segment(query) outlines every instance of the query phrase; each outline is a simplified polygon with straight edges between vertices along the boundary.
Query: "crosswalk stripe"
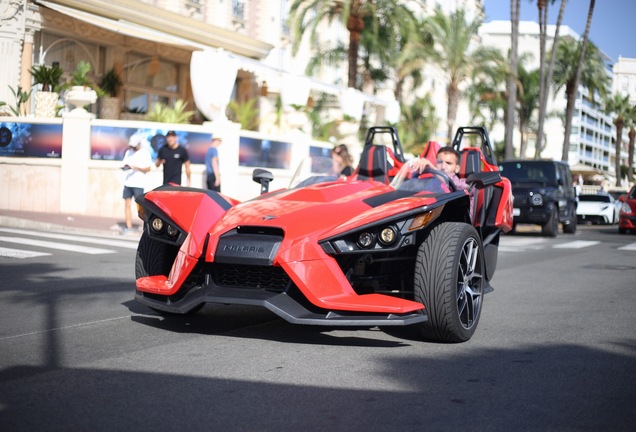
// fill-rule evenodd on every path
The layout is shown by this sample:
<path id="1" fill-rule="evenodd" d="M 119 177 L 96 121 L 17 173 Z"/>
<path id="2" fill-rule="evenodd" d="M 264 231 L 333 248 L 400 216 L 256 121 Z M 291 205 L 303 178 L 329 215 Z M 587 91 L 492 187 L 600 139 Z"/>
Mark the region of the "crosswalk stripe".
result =
<path id="1" fill-rule="evenodd" d="M 22 238 L 18 237 L 10 237 L 0 236 L 0 241 L 47 248 L 89 254 L 106 254 L 115 253 L 115 251 L 111 250 L 90 247 L 84 246 L 50 242 L 46 241 Z"/>
<path id="2" fill-rule="evenodd" d="M 9 248 L 0 247 L 0 257 L 8 258 L 21 259 L 37 257 L 43 256 L 47 256 L 51 255 L 50 253 L 38 252 L 22 250 Z"/>
<path id="3" fill-rule="evenodd" d="M 100 245 L 132 249 L 137 249 L 138 241 L 112 239 L 93 237 L 88 237 L 77 235 L 58 234 L 54 233 L 38 232 L 18 229 L 4 228 L 0 228 L 0 232 L 46 238 L 71 241 L 82 243 L 98 244 Z"/>
<path id="4" fill-rule="evenodd" d="M 630 250 L 636 251 L 636 243 L 632 243 L 622 247 L 618 248 L 618 250 Z"/>
<path id="5" fill-rule="evenodd" d="M 558 244 L 551 247 L 555 248 L 578 249 L 587 247 L 598 244 L 601 242 L 599 241 L 590 241 L 576 240 L 578 241 L 574 241 Z"/>

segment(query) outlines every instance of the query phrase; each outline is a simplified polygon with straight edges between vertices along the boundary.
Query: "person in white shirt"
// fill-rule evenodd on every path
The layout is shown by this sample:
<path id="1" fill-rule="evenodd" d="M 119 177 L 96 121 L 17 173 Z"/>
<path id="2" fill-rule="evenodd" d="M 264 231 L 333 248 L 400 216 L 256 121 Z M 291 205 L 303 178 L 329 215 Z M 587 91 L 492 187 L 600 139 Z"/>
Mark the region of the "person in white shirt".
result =
<path id="1" fill-rule="evenodd" d="M 143 145 L 146 139 L 136 133 L 129 138 L 129 146 L 124 156 L 123 161 L 124 178 L 123 197 L 125 201 L 125 221 L 126 225 L 124 232 L 132 231 L 132 223 L 131 202 L 132 198 L 138 199 L 144 192 L 146 177 L 146 173 L 150 171 L 152 163 L 152 159 L 150 153 Z"/>

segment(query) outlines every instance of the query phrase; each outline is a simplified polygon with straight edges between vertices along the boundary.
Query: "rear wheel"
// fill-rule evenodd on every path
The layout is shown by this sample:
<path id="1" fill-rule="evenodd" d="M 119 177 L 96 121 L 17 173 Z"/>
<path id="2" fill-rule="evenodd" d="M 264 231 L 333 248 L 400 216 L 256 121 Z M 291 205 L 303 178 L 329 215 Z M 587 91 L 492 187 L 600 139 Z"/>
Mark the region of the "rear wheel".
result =
<path id="1" fill-rule="evenodd" d="M 562 226 L 563 232 L 569 234 L 574 234 L 576 233 L 577 225 L 577 218 L 575 209 L 570 209 L 568 223 L 563 223 Z"/>
<path id="2" fill-rule="evenodd" d="M 414 290 L 415 300 L 425 304 L 428 321 L 420 325 L 422 335 L 427 339 L 448 342 L 461 342 L 469 340 L 475 332 L 480 316 L 482 307 L 484 282 L 484 260 L 482 243 L 475 229 L 470 225 L 463 223 L 443 223 L 435 228 L 419 248 L 415 268 Z"/>
<path id="3" fill-rule="evenodd" d="M 558 210 L 555 208 L 553 208 L 546 223 L 542 227 L 542 235 L 552 237 L 556 237 L 558 232 Z"/>

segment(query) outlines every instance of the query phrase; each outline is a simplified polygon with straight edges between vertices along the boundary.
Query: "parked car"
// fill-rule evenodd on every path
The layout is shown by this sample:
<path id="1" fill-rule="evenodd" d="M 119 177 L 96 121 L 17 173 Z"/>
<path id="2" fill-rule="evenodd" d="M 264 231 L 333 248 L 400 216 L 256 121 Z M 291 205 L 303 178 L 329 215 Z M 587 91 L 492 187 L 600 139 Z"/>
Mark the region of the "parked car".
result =
<path id="1" fill-rule="evenodd" d="M 632 230 L 632 232 L 636 232 L 636 184 L 631 189 L 626 197 L 618 199 L 622 202 L 622 205 L 619 214 L 619 234 L 625 234 L 628 230 Z"/>
<path id="2" fill-rule="evenodd" d="M 619 188 L 608 188 L 607 193 L 611 195 L 617 202 L 621 196 L 625 197 L 628 193 L 630 191 L 625 189 Z"/>
<path id="3" fill-rule="evenodd" d="M 585 194 L 578 196 L 579 200 L 576 212 L 578 223 L 582 223 L 589 222 L 595 224 L 613 224 L 618 223 L 620 206 L 621 202 L 617 200 L 610 194 L 598 193 L 596 194 Z"/>
<path id="4" fill-rule="evenodd" d="M 576 194 L 570 169 L 566 163 L 559 161 L 535 160 L 512 160 L 500 163 L 499 168 L 503 176 L 510 180 L 514 197 L 514 226 L 520 223 L 541 225 L 543 236 L 555 237 L 558 232 L 558 225 L 560 222 L 564 233 L 575 233 L 577 225 L 576 207 L 577 208 Z"/>
<path id="5" fill-rule="evenodd" d="M 491 290 L 489 282 L 495 271 L 500 235 L 512 228 L 512 195 L 509 181 L 500 175 L 485 128 L 459 128 L 452 146 L 463 154 L 461 174 L 472 190 L 457 189 L 445 173 L 427 168 L 421 175 L 404 158 L 396 129 L 388 127 L 370 128 L 355 174 L 345 178 L 338 175 L 330 158 L 309 158 L 302 161 L 288 188 L 267 192 L 272 173 L 262 169 L 254 170 L 253 179 L 261 184 L 261 196 L 241 203 L 214 191 L 165 185 L 147 193 L 138 201 L 144 226 L 136 257 L 136 300 L 162 314 L 188 314 L 208 303 L 254 305 L 264 307 L 291 323 L 330 326 L 416 326 L 425 339 L 457 343 L 471 339 L 479 321 L 484 293 Z M 394 157 L 391 168 L 402 166 L 391 181 L 387 161 Z M 470 197 L 474 193 L 475 213 L 471 214 Z"/>

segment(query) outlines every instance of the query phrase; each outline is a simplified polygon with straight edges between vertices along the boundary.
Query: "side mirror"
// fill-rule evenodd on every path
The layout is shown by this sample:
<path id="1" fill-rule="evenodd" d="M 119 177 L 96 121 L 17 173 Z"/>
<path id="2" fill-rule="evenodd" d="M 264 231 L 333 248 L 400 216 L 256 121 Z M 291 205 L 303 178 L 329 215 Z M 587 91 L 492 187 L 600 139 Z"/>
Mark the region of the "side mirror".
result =
<path id="1" fill-rule="evenodd" d="M 253 170 L 252 180 L 261 185 L 261 194 L 267 193 L 269 189 L 269 183 L 274 179 L 273 175 L 270 171 L 258 168 Z"/>
<path id="2" fill-rule="evenodd" d="M 618 197 L 618 201 L 623 202 L 625 202 L 626 198 L 626 195 L 621 195 Z"/>

